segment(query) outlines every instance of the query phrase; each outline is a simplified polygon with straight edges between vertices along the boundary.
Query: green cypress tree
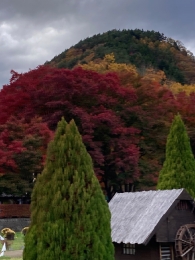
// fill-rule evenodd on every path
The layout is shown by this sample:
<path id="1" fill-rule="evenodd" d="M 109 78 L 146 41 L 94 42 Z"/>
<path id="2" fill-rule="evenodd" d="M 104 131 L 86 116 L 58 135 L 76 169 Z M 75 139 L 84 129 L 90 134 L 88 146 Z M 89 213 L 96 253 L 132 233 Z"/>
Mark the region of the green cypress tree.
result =
<path id="1" fill-rule="evenodd" d="M 170 130 L 167 140 L 166 149 L 166 157 L 163 166 L 162 170 L 160 171 L 159 178 L 157 186 L 158 189 L 170 189 L 185 188 L 191 195 L 191 196 L 195 197 L 195 162 L 194 158 L 190 144 L 189 138 L 184 124 L 179 114 L 174 118 L 174 119 L 172 124 Z"/>
<path id="2" fill-rule="evenodd" d="M 94 173 L 92 161 L 90 156 L 87 152 L 74 121 L 71 121 L 68 125 L 63 118 L 58 124 L 54 139 L 48 147 L 46 164 L 41 175 L 38 176 L 32 195 L 31 210 L 31 224 L 25 239 L 25 247 L 23 255 L 23 260 L 52 260 L 56 259 L 63 260 L 114 260 L 114 248 L 111 240 L 110 217 L 110 212 L 99 183 Z"/>

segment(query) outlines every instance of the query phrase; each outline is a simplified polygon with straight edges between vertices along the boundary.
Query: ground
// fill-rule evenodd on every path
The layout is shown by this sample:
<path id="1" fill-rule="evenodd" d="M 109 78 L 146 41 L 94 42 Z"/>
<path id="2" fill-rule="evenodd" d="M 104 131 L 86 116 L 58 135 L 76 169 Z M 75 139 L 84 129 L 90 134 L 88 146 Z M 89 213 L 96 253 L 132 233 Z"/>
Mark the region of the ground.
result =
<path id="1" fill-rule="evenodd" d="M 12 250 L 14 251 L 9 250 L 11 251 L 6 251 L 4 255 L 5 256 L 14 258 L 12 257 L 22 257 L 23 251 L 24 250 Z"/>

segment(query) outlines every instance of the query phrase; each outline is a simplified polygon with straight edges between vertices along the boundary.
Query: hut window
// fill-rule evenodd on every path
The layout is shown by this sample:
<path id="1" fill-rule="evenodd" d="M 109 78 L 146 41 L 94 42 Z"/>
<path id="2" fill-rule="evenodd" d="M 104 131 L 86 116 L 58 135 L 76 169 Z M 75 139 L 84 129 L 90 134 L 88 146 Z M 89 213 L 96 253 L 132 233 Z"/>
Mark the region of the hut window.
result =
<path id="1" fill-rule="evenodd" d="M 160 260 L 171 260 L 172 258 L 171 248 L 169 244 L 161 244 L 160 247 Z"/>
<path id="2" fill-rule="evenodd" d="M 188 201 L 184 200 L 180 200 L 176 206 L 176 209 L 181 210 L 188 210 L 189 208 L 189 206 Z"/>
<path id="3" fill-rule="evenodd" d="M 124 244 L 123 242 L 123 254 L 126 254 L 135 255 L 135 244 L 129 244 L 131 243 Z"/>

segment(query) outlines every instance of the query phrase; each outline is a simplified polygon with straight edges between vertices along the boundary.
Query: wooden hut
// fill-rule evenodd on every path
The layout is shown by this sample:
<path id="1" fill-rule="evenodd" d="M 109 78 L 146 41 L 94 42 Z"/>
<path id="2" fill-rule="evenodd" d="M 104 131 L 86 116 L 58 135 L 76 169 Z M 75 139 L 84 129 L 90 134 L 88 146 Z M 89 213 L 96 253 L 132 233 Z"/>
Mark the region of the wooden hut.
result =
<path id="1" fill-rule="evenodd" d="M 195 260 L 195 221 L 194 202 L 191 196 L 183 189 L 175 189 L 171 190 L 164 190 L 150 191 L 134 192 L 116 193 L 115 195 L 109 203 L 109 207 L 111 212 L 111 220 L 112 238 L 115 248 L 115 259 L 118 260 L 170 260 L 180 259 L 187 260 Z"/>

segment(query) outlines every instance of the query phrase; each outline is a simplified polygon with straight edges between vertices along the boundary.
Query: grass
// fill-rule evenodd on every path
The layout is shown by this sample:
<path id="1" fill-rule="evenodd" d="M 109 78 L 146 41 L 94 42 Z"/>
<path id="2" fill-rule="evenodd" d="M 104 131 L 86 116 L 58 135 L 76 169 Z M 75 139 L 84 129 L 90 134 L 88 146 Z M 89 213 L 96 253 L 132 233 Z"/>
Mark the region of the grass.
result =
<path id="1" fill-rule="evenodd" d="M 15 238 L 12 243 L 9 250 L 19 250 L 23 249 L 24 245 L 24 235 L 20 232 L 16 232 Z"/>
<path id="2" fill-rule="evenodd" d="M 24 245 L 24 235 L 20 232 L 16 232 L 15 239 L 12 241 L 9 251 L 19 250 L 23 249 Z M 22 258 L 14 258 L 3 256 L 4 257 L 0 257 L 0 260 L 22 260 Z M 1 251 L 1 247 L 0 249 Z"/>
<path id="3" fill-rule="evenodd" d="M 12 258 L 7 256 L 3 256 L 2 255 L 1 260 L 22 260 L 22 258 L 19 258 L 15 257 L 17 258 Z"/>

